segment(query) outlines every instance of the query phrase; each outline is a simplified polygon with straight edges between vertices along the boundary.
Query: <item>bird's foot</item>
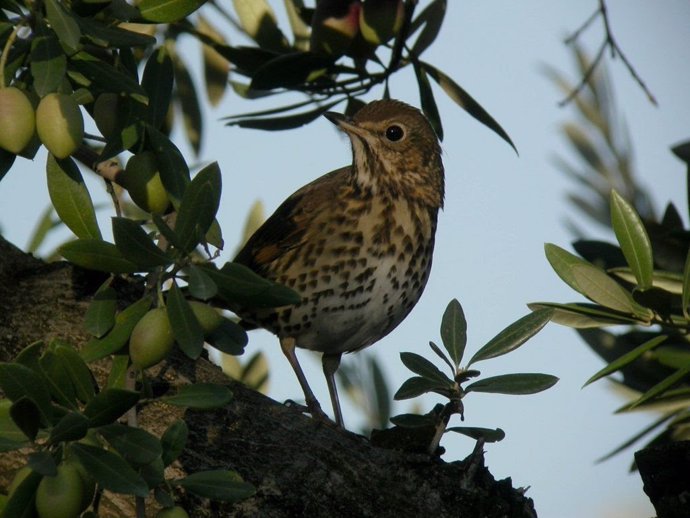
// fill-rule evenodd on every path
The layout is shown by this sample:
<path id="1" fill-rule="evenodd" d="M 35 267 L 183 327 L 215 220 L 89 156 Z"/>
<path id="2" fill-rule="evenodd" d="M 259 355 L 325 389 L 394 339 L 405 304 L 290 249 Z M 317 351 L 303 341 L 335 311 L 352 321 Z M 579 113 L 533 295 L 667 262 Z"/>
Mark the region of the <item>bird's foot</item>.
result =
<path id="1" fill-rule="evenodd" d="M 303 413 L 309 414 L 315 419 L 332 428 L 340 428 L 340 426 L 335 422 L 322 410 L 318 401 L 309 402 L 305 405 L 298 403 L 293 400 L 286 400 L 284 404 L 289 407 L 294 408 Z"/>
<path id="2" fill-rule="evenodd" d="M 307 406 L 297 402 L 291 399 L 286 399 L 283 404 L 287 407 L 296 409 L 302 413 L 309 413 L 309 409 Z"/>

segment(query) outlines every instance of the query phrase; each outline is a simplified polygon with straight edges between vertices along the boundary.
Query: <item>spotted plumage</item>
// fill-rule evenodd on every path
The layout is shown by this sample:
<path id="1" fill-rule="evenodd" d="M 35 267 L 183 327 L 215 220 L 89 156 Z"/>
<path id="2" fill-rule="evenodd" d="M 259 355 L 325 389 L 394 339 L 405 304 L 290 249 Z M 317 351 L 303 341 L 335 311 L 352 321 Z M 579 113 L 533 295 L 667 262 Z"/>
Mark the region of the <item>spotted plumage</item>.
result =
<path id="1" fill-rule="evenodd" d="M 323 416 L 300 368 L 294 350 L 299 347 L 324 353 L 323 361 L 337 422 L 342 423 L 333 375 L 339 364 L 341 354 L 369 346 L 393 330 L 407 315 L 419 299 L 429 276 L 438 211 L 443 205 L 444 178 L 440 147 L 436 135 L 427 120 L 418 110 L 398 101 L 384 100 L 367 104 L 351 119 L 331 112 L 325 115 L 351 138 L 354 164 L 331 172 L 302 187 L 287 199 L 250 238 L 235 259 L 265 277 L 291 287 L 302 296 L 301 304 L 273 309 L 243 308 L 237 312 L 246 321 L 265 328 L 276 334 L 300 381 L 312 414 Z"/>

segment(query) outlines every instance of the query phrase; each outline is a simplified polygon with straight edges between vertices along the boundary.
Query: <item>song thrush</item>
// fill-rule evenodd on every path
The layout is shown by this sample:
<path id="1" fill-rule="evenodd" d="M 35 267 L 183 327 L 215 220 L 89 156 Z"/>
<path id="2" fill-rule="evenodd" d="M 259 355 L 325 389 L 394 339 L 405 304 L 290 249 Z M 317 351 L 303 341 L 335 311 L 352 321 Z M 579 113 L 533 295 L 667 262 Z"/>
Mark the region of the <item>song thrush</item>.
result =
<path id="1" fill-rule="evenodd" d="M 269 330 L 278 336 L 283 351 L 295 372 L 303 390 L 309 411 L 314 417 L 325 418 L 298 362 L 295 349 L 299 347 L 323 353 L 322 361 L 337 424 L 343 424 L 334 376 L 343 353 L 356 351 L 372 344 L 388 334 L 404 319 L 419 299 L 430 274 L 438 211 L 443 205 L 444 175 L 439 142 L 430 124 L 420 111 L 399 101 L 384 100 L 368 103 L 351 118 L 330 111 L 324 115 L 350 137 L 354 163 L 322 176 L 293 193 L 249 239 L 235 260 L 267 278 L 291 287 L 303 297 L 300 304 L 272 309 L 242 309 L 237 312 L 246 321 Z"/>

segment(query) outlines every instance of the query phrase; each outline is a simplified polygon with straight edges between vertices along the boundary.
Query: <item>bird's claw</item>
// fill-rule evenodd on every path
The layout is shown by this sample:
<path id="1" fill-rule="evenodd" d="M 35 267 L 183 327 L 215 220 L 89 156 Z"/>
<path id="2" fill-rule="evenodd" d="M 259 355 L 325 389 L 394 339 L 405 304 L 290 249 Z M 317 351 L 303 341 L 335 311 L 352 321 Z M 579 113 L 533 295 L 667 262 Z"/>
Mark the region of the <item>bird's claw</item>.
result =
<path id="1" fill-rule="evenodd" d="M 322 410 L 318 401 L 308 402 L 306 405 L 298 403 L 293 400 L 288 399 L 283 403 L 288 407 L 297 409 L 299 412 L 309 414 L 316 420 L 321 422 L 330 427 L 339 428 L 339 426 Z"/>

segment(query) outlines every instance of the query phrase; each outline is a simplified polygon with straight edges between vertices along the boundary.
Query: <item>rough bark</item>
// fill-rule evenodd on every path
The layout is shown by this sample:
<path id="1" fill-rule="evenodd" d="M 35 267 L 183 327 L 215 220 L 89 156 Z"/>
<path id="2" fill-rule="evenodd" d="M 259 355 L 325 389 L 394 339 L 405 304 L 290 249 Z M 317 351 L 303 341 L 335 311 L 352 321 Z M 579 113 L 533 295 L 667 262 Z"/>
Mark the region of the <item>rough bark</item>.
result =
<path id="1" fill-rule="evenodd" d="M 670 442 L 640 450 L 635 455 L 636 465 L 644 484 L 644 491 L 649 497 L 657 513 L 657 518 L 687 518 L 690 514 L 690 441 L 679 441 L 677 442 Z"/>
<path id="2" fill-rule="evenodd" d="M 139 409 L 139 425 L 159 436 L 170 423 L 181 416 L 187 421 L 190 431 L 188 447 L 178 462 L 168 469 L 168 476 L 179 476 L 202 469 L 234 469 L 257 488 L 256 495 L 234 506 L 201 500 L 181 493 L 177 495 L 193 517 L 384 516 L 536 517 L 532 501 L 520 490 L 512 487 L 510 479 L 495 481 L 484 465 L 481 447 L 465 461 L 446 462 L 437 457 L 376 447 L 366 438 L 338 430 L 303 415 L 297 408 L 285 406 L 228 379 L 218 369 L 203 358 L 195 362 L 174 356 L 157 374 L 152 386 L 156 394 L 164 392 L 174 385 L 191 381 L 227 383 L 234 393 L 233 401 L 227 407 L 210 412 L 186 411 L 160 404 L 150 404 Z M 46 264 L 20 251 L 0 237 L 0 360 L 9 361 L 25 346 L 37 340 L 64 339 L 78 346 L 88 339 L 82 324 L 84 312 L 102 277 L 62 263 Z M 101 516 L 134 516 L 134 500 L 124 495 L 105 494 Z M 0 488 L 6 486 L 14 470 L 24 462 L 20 452 L 0 454 Z M 140 293 L 141 284 L 121 281 L 116 288 L 128 298 Z M 95 365 L 96 377 L 102 379 L 107 373 L 107 363 Z"/>

